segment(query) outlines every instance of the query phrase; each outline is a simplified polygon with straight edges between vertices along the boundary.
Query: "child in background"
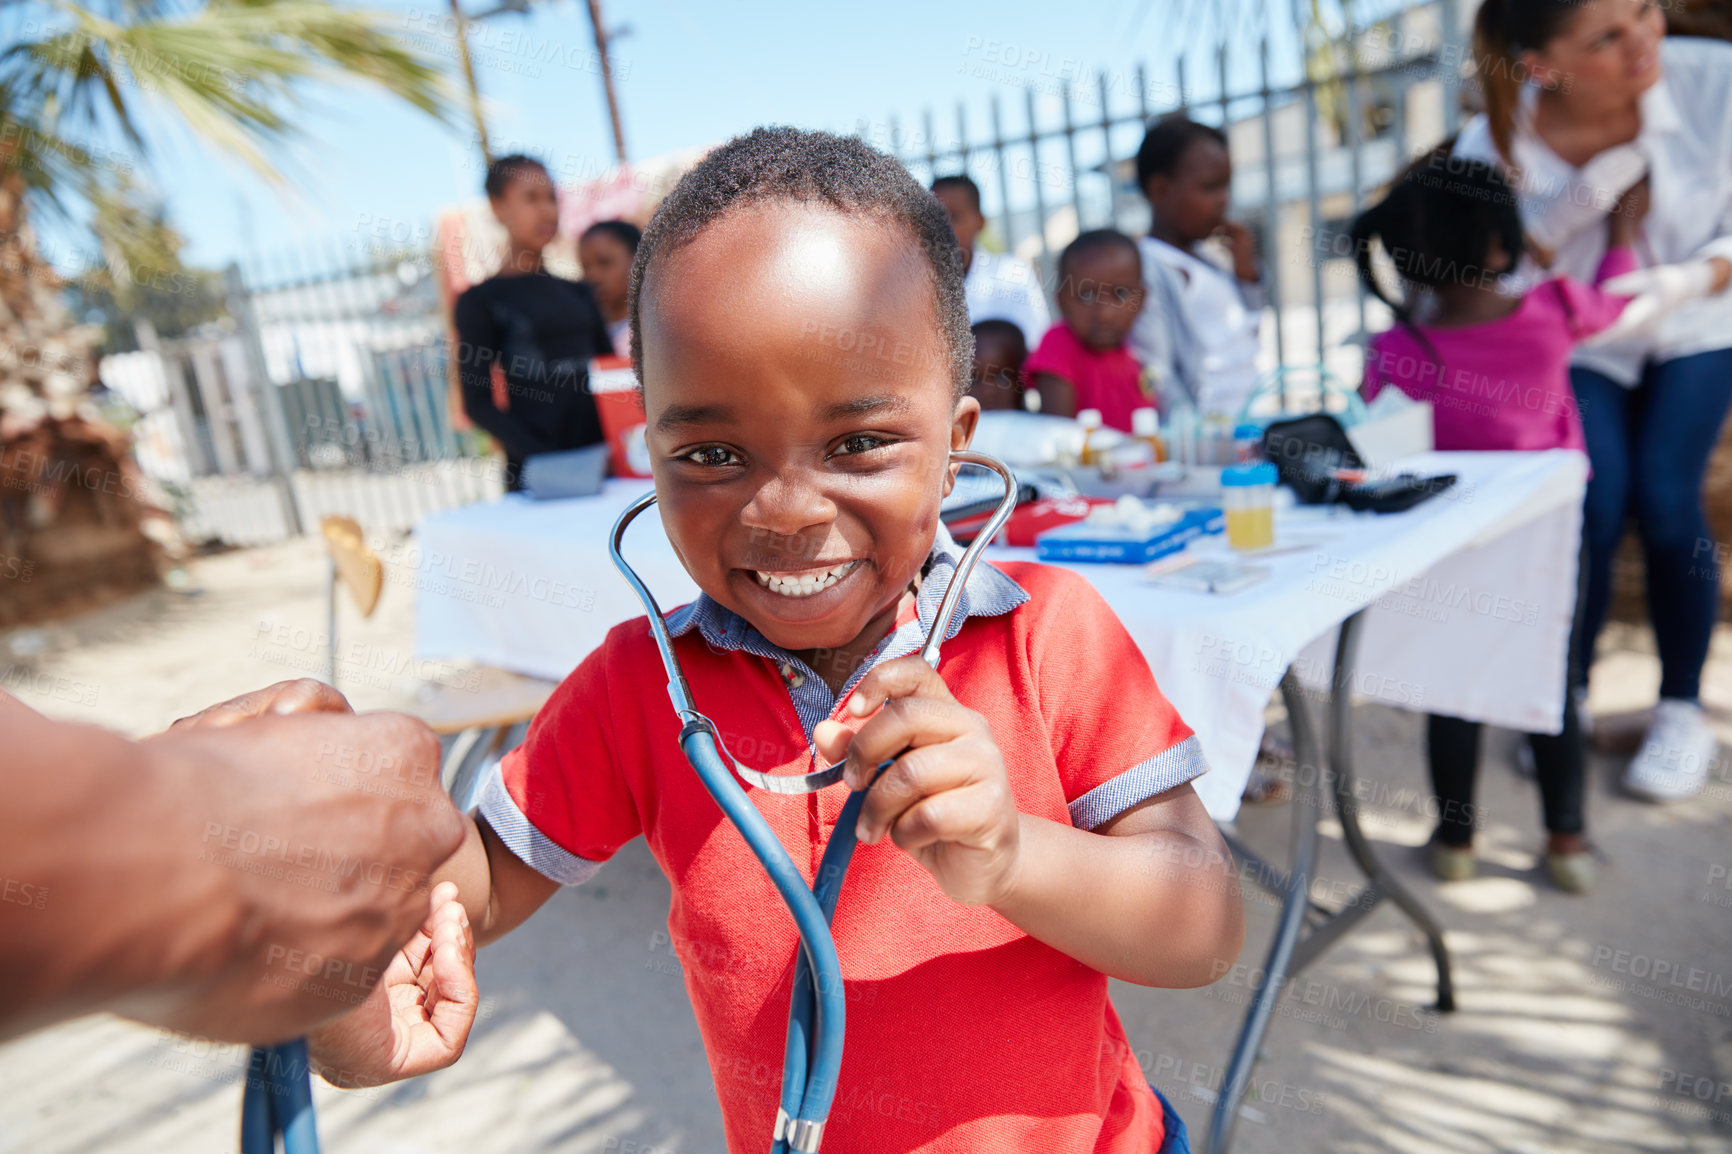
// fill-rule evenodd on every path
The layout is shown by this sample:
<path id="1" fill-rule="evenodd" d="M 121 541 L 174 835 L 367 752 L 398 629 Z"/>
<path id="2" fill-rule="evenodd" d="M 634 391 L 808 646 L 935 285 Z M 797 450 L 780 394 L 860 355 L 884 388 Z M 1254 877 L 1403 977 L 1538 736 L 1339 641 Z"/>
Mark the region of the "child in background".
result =
<path id="1" fill-rule="evenodd" d="M 642 232 L 634 225 L 624 220 L 606 220 L 591 225 L 580 237 L 578 247 L 584 282 L 590 286 L 603 315 L 616 355 L 630 356 L 630 327 L 627 312 L 627 300 L 630 272 Z"/>
<path id="2" fill-rule="evenodd" d="M 1252 235 L 1245 226 L 1228 219 L 1232 171 L 1227 138 L 1220 130 L 1175 113 L 1158 121 L 1147 133 L 1137 155 L 1137 181 L 1153 212 L 1150 234 L 1139 242 L 1150 306 L 1130 336 L 1131 350 L 1152 373 L 1158 393 L 1181 399 L 1203 415 L 1237 416 L 1255 383 L 1259 319 L 1264 303 Z M 1231 256 L 1231 270 L 1223 268 L 1198 250 L 1210 238 L 1223 240 Z"/>
<path id="3" fill-rule="evenodd" d="M 1572 347 L 1615 322 L 1627 300 L 1560 276 L 1519 297 L 1504 294 L 1498 284 L 1523 256 L 1524 236 L 1515 193 L 1497 170 L 1482 162 L 1451 158 L 1447 146 L 1412 164 L 1379 203 L 1366 210 L 1352 227 L 1360 276 L 1367 289 L 1390 306 L 1400 325 L 1373 338 L 1367 353 L 1362 393 L 1369 400 L 1388 384 L 1434 406 L 1435 444 L 1439 450 L 1584 450 L 1583 434 L 1568 375 Z M 1529 735 L 1548 837 L 1544 864 L 1555 883 L 1569 892 L 1584 892 L 1592 883 L 1593 859 L 1585 838 L 1583 741 L 1578 700 L 1566 691 L 1561 733 Z M 1432 842 L 1432 870 L 1445 881 L 1473 876 L 1474 789 L 1479 757 L 1480 723 L 1430 714 L 1427 751 L 1441 818 Z M 1647 201 L 1645 180 L 1609 215 L 1609 245 L 1595 283 L 1636 267 L 1630 244 Z M 1375 239 L 1389 253 L 1405 287 L 1400 296 L 1388 296 L 1372 269 L 1371 244 Z M 1578 591 L 1575 628 L 1579 630 L 1582 601 Z"/>
<path id="4" fill-rule="evenodd" d="M 1132 411 L 1156 405 L 1142 366 L 1126 347 L 1127 335 L 1144 308 L 1143 269 L 1136 242 L 1117 230 L 1103 229 L 1082 233 L 1061 253 L 1056 297 L 1062 321 L 1049 329 L 1025 367 L 1039 393 L 1042 413 L 1074 417 L 1082 409 L 1098 409 L 1105 426 L 1132 433 Z"/>
<path id="5" fill-rule="evenodd" d="M 1024 411 L 1026 407 L 1023 368 L 1028 356 L 1028 349 L 1021 329 L 1010 321 L 986 320 L 973 324 L 974 348 L 972 381 L 969 394 L 977 400 L 982 410 L 1001 410 Z"/>
<path id="6" fill-rule="evenodd" d="M 1023 334 L 1025 345 L 1037 341 L 1051 320 L 1041 281 L 1032 266 L 1014 256 L 991 252 L 977 245 L 978 237 L 986 227 L 978 185 L 964 174 L 937 178 L 930 189 L 943 207 L 962 254 L 965 296 L 970 322 L 996 319 L 1014 323 Z"/>
<path id="7" fill-rule="evenodd" d="M 1230 858 L 1189 782 L 1205 768 L 1199 744 L 1163 697 L 1133 641 L 1091 585 L 1070 571 L 1026 562 L 982 563 L 967 583 L 938 674 L 917 655 L 959 557 L 938 515 L 977 420 L 960 256 L 939 205 L 896 160 L 854 139 L 777 127 L 717 147 L 684 176 L 648 224 L 633 271 L 631 309 L 661 524 L 702 595 L 670 616 L 673 643 L 694 696 L 738 747 L 784 752 L 772 772 L 797 773 L 847 757 L 847 787 L 865 789 L 879 761 L 896 760 L 864 798 L 859 843 L 833 922 L 848 998 L 847 1045 L 823 1148 L 829 1154 L 1002 1151 L 1047 1154 L 1145 1154 L 1186 1149 L 1183 1125 L 1148 1084 L 1108 997 L 1108 975 L 1152 986 L 1203 986 L 1230 967 L 1242 944 L 1242 907 Z M 464 845 L 438 873 L 427 934 L 404 952 L 362 1007 L 311 1037 L 314 1060 L 360 1084 L 411 1076 L 455 1061 L 474 1018 L 473 942 L 497 939 L 641 834 L 673 886 L 669 923 L 716 1084 L 729 1151 L 765 1149 L 777 1115 L 796 933 L 767 876 L 686 764 L 657 649 L 641 617 L 618 626 L 558 689 L 485 789 Z M 751 790 L 751 799 L 800 870 L 815 869 L 848 791 L 798 795 Z M 811 332 L 838 332 L 913 350 L 907 361 L 811 356 Z"/>

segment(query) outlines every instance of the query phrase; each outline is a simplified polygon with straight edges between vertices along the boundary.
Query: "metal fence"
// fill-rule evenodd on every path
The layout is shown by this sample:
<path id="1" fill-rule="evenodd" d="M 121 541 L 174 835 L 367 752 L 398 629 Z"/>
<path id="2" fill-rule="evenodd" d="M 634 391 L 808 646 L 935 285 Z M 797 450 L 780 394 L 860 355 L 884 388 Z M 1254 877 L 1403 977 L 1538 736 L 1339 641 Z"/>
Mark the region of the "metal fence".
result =
<path id="1" fill-rule="evenodd" d="M 428 253 L 350 249 L 312 253 L 303 248 L 229 272 L 228 322 L 196 336 L 154 343 L 143 352 L 105 361 L 103 378 L 142 413 L 135 431 L 141 464 L 174 499 L 183 532 L 192 540 L 256 545 L 314 529 L 325 514 L 351 515 L 371 533 L 406 531 L 425 513 L 494 496 L 502 491 L 502 466 L 475 434 L 457 430 L 448 407 L 445 326 Z"/>

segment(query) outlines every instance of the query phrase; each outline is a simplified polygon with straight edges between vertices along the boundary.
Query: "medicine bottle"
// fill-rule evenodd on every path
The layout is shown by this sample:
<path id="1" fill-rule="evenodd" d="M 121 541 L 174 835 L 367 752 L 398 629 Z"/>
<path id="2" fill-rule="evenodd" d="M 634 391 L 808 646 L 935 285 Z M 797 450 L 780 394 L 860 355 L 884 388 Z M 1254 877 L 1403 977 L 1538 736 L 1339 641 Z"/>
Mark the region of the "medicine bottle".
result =
<path id="1" fill-rule="evenodd" d="M 1077 420 L 1083 431 L 1084 435 L 1079 464 L 1084 467 L 1098 466 L 1100 462 L 1100 448 L 1096 441 L 1096 435 L 1102 426 L 1102 412 L 1097 409 L 1083 409 L 1078 412 Z"/>
<path id="2" fill-rule="evenodd" d="M 1131 413 L 1133 437 L 1149 445 L 1156 463 L 1164 462 L 1167 458 L 1166 447 L 1160 435 L 1159 413 L 1154 408 L 1137 408 Z"/>

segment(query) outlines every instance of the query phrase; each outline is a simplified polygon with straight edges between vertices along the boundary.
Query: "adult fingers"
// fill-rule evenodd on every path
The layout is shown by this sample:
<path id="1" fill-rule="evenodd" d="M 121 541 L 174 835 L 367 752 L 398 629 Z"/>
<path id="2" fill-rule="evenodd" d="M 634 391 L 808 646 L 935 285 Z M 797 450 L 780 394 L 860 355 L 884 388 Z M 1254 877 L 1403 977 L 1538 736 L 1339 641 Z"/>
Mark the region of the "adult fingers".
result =
<path id="1" fill-rule="evenodd" d="M 269 714 L 280 715 L 307 712 L 353 713 L 352 708 L 344 696 L 331 686 L 310 678 L 282 681 L 238 696 L 177 720 L 170 727 L 171 731 L 197 727 L 220 728 Z"/>

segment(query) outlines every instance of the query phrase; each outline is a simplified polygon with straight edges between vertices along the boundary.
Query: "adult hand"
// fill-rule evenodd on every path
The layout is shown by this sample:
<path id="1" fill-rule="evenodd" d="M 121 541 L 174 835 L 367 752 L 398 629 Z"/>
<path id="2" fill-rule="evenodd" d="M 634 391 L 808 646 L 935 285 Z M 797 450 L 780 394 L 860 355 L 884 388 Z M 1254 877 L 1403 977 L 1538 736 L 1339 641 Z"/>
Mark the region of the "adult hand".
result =
<path id="1" fill-rule="evenodd" d="M 1585 342 L 1589 346 L 1607 344 L 1647 330 L 1679 305 L 1714 294 L 1725 287 L 1732 264 L 1722 256 L 1636 270 L 1607 280 L 1599 287 L 1605 292 L 1632 298 L 1614 323 Z"/>
<path id="2" fill-rule="evenodd" d="M 333 693 L 277 687 L 184 721 L 162 735 L 135 743 L 94 727 L 53 722 L 19 706 L 6 711 L 6 756 L 0 759 L 0 861 L 7 876 L 28 883 L 36 905 L 0 904 L 0 1037 L 98 1008 L 221 1040 L 269 1042 L 292 1036 L 358 1003 L 426 916 L 429 875 L 462 843 L 464 823 L 439 785 L 437 740 L 424 724 L 399 714 L 350 715 Z M 309 705 L 314 711 L 281 716 L 274 708 Z"/>
<path id="3" fill-rule="evenodd" d="M 330 1083 L 347 1088 L 373 1086 L 430 1072 L 453 1064 L 462 1053 L 477 1013 L 478 995 L 474 972 L 475 942 L 455 885 L 445 881 L 432 890 L 429 914 L 419 931 L 398 951 L 370 996 L 355 1011 L 312 1033 L 307 1041 L 314 1068 Z"/>
<path id="4" fill-rule="evenodd" d="M 862 843 L 875 844 L 887 835 L 932 874 L 946 894 L 961 904 L 991 905 L 1012 887 L 1020 850 L 1020 822 L 1002 756 L 983 716 L 958 704 L 941 678 L 917 654 L 877 666 L 860 681 L 851 694 L 850 711 L 856 718 L 874 715 L 853 736 L 839 722 L 822 722 L 813 733 L 820 752 L 829 762 L 846 757 L 845 779 L 851 789 L 865 789 L 884 760 L 897 759 L 866 795 L 857 829 Z"/>
<path id="5" fill-rule="evenodd" d="M 425 918 L 432 872 L 462 843 L 464 823 L 440 785 L 438 740 L 423 723 L 403 715 L 338 713 L 329 697 L 308 691 L 267 694 L 237 700 L 142 743 L 160 758 L 188 767 L 181 820 L 156 831 L 159 838 L 170 830 L 191 880 L 216 892 L 215 911 L 238 910 L 234 923 L 222 928 L 233 953 L 212 961 L 204 980 L 159 1013 L 147 1004 L 136 1015 L 168 1027 L 231 1041 L 284 1038 L 350 1009 L 368 994 L 396 953 Z M 288 715 L 264 711 L 313 704 L 324 708 Z M 262 711 L 250 720 L 232 719 L 255 706 Z"/>

